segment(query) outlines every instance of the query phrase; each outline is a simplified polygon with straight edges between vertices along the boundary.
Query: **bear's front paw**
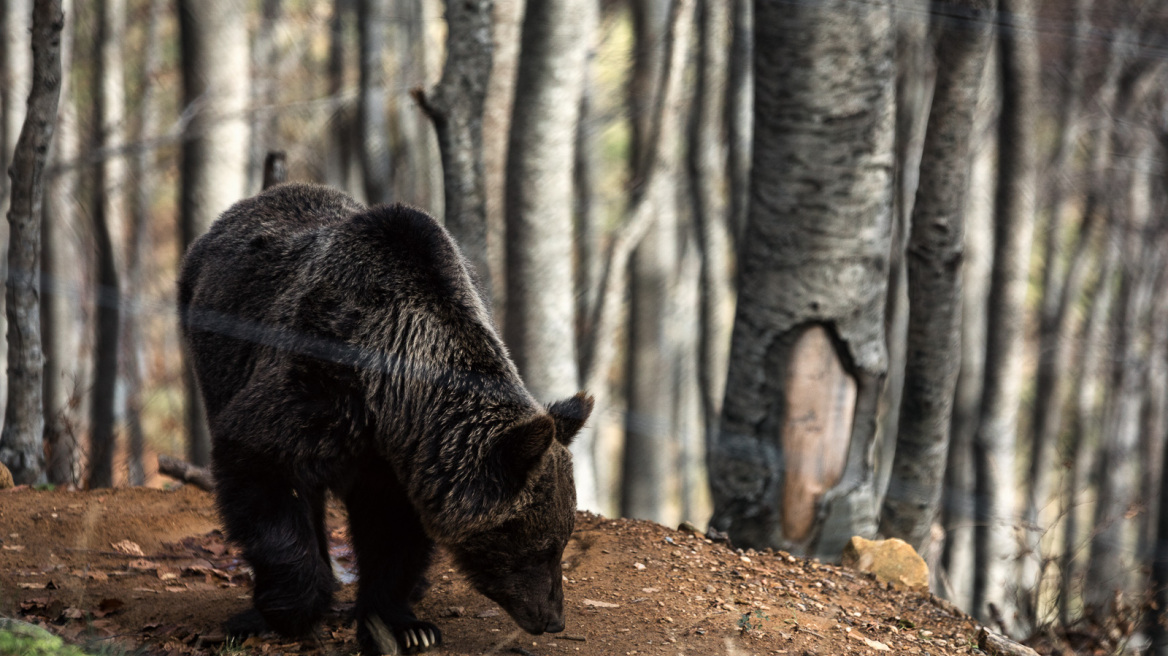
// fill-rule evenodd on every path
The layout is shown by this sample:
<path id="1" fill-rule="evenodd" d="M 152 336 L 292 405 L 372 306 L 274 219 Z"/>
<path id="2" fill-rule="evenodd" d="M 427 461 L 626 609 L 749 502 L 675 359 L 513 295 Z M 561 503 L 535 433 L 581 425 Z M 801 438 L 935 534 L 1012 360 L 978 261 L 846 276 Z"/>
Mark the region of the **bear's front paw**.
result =
<path id="1" fill-rule="evenodd" d="M 440 630 L 433 623 L 417 620 L 401 623 L 394 623 L 388 627 L 377 615 L 370 615 L 363 623 L 365 631 L 359 631 L 359 638 L 362 645 L 363 656 L 396 656 L 400 654 L 414 654 L 427 651 L 441 644 L 442 638 Z"/>

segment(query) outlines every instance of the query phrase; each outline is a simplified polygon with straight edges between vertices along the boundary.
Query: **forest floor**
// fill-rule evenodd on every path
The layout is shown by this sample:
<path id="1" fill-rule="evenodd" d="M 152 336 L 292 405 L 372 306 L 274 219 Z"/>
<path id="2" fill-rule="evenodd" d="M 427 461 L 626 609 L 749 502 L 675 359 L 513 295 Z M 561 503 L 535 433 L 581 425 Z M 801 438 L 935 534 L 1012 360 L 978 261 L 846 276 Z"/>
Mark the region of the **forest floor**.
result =
<path id="1" fill-rule="evenodd" d="M 441 553 L 430 570 L 431 590 L 417 608 L 418 616 L 438 623 L 446 642 L 435 654 L 512 654 L 544 656 L 559 654 L 758 654 L 819 655 L 881 653 L 944 655 L 976 653 L 977 622 L 933 595 L 874 580 L 869 575 L 784 554 L 734 550 L 694 532 L 673 530 L 650 522 L 608 519 L 580 512 L 575 533 L 564 554 L 566 631 L 534 637 L 523 632 L 492 602 L 474 591 Z M 41 625 L 73 643 L 108 654 L 226 655 L 307 653 L 346 656 L 358 652 L 351 615 L 355 575 L 340 508 L 330 508 L 331 548 L 343 584 L 332 611 L 311 641 L 292 642 L 273 635 L 252 637 L 241 645 L 227 644 L 220 625 L 226 617 L 249 607 L 250 580 L 238 551 L 223 539 L 211 495 L 188 485 L 175 491 L 129 488 L 84 492 L 19 489 L 0 492 L 0 615 Z"/>

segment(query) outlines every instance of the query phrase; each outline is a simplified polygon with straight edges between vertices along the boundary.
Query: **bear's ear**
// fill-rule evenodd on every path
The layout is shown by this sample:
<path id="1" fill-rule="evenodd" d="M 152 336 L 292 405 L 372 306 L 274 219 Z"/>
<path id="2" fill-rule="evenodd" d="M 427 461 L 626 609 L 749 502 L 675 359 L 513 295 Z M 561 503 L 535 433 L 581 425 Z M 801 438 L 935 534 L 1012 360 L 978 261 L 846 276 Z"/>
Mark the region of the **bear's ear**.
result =
<path id="1" fill-rule="evenodd" d="M 529 419 L 519 422 L 508 430 L 501 440 L 498 455 L 505 469 L 518 481 L 523 481 L 532 468 L 540 459 L 550 446 L 555 434 L 555 423 L 548 414 L 540 413 Z"/>
<path id="2" fill-rule="evenodd" d="M 585 423 L 593 409 L 594 401 L 593 397 L 583 392 L 579 392 L 572 397 L 552 403 L 547 408 L 555 423 L 556 433 L 556 438 L 563 446 L 568 446 Z"/>

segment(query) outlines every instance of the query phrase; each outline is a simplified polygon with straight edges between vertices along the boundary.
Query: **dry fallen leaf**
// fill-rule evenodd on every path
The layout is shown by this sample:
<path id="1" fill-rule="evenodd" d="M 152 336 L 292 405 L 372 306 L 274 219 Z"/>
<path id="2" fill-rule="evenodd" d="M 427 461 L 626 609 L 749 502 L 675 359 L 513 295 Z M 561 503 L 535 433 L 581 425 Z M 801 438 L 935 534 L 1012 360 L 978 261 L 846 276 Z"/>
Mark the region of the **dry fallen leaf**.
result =
<path id="1" fill-rule="evenodd" d="M 113 549 L 118 552 L 126 555 L 143 557 L 145 555 L 141 547 L 135 542 L 128 540 L 122 540 L 122 541 L 111 543 Z"/>

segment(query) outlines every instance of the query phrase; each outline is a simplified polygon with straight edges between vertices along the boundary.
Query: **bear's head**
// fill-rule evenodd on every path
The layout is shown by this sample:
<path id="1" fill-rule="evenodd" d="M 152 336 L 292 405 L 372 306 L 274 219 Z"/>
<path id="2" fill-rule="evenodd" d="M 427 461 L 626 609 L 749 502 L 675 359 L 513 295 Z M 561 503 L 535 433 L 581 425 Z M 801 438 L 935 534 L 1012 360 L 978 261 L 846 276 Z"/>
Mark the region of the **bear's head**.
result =
<path id="1" fill-rule="evenodd" d="M 513 427 L 501 442 L 499 462 L 517 489 L 512 510 L 503 522 L 475 533 L 451 547 L 454 556 L 477 590 L 504 608 L 520 627 L 532 634 L 562 631 L 564 627 L 561 558 L 575 523 L 575 489 L 570 455 L 567 448 L 591 412 L 594 399 L 582 393 L 550 405 L 546 411 Z"/>

